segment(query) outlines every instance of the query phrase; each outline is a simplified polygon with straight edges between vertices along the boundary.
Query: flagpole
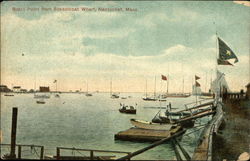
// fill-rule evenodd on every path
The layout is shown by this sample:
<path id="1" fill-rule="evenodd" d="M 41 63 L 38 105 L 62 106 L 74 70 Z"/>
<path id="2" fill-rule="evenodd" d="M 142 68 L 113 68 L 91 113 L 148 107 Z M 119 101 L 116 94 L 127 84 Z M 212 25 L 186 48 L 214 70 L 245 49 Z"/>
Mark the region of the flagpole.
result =
<path id="1" fill-rule="evenodd" d="M 168 73 L 167 86 L 167 95 L 169 91 L 169 84 L 170 78 Z"/>
<path id="2" fill-rule="evenodd" d="M 156 98 L 156 77 L 155 75 L 155 79 L 154 92 L 154 98 Z"/>
<path id="3" fill-rule="evenodd" d="M 197 103 L 197 89 L 196 82 L 196 78 L 195 80 L 195 87 L 196 99 L 196 105 Z"/>
<path id="4" fill-rule="evenodd" d="M 206 94 L 207 84 L 207 73 L 206 71 L 206 75 L 205 86 L 205 92 Z"/>
<path id="5" fill-rule="evenodd" d="M 217 75 L 218 65 L 218 61 L 217 63 L 218 59 L 218 37 L 217 30 L 215 22 L 214 21 L 216 36 L 216 50 L 215 55 L 216 53 L 215 59 L 216 57 L 215 70 L 216 68 L 215 72 L 215 76 L 217 81 L 215 83 L 215 97 L 217 100 L 218 96 L 218 88 L 217 90 L 218 86 L 218 80 Z"/>

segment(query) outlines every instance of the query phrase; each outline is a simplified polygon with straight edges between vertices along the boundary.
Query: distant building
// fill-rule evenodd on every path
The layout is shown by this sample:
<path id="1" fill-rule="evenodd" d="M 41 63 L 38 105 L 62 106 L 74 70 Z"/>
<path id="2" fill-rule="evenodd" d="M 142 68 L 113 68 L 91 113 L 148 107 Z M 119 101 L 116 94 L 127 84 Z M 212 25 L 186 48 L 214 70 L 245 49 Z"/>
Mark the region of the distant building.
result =
<path id="1" fill-rule="evenodd" d="M 16 92 L 20 92 L 21 88 L 21 86 L 13 86 L 13 91 Z"/>
<path id="2" fill-rule="evenodd" d="M 250 84 L 249 82 L 246 86 L 247 90 L 246 93 L 246 97 L 249 101 L 250 99 Z"/>
<path id="3" fill-rule="evenodd" d="M 49 87 L 41 86 L 40 85 L 39 92 L 50 92 L 50 91 Z"/>
<path id="4" fill-rule="evenodd" d="M 20 92 L 25 93 L 27 92 L 27 89 L 20 89 Z"/>
<path id="5" fill-rule="evenodd" d="M 0 92 L 11 92 L 11 88 L 10 90 L 6 85 L 0 85 Z"/>

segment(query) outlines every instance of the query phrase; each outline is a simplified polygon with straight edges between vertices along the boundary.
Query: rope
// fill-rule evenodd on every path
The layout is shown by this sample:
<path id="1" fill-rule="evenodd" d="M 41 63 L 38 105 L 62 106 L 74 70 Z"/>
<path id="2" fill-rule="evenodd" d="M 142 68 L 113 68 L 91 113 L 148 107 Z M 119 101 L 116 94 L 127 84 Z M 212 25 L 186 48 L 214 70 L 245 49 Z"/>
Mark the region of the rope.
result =
<path id="1" fill-rule="evenodd" d="M 81 154 L 81 155 L 86 157 L 86 155 L 81 153 L 79 150 L 75 150 L 80 154 Z"/>
<path id="2" fill-rule="evenodd" d="M 199 128 L 189 133 L 185 134 L 182 134 L 185 136 L 193 133 L 205 127 L 206 126 Z"/>

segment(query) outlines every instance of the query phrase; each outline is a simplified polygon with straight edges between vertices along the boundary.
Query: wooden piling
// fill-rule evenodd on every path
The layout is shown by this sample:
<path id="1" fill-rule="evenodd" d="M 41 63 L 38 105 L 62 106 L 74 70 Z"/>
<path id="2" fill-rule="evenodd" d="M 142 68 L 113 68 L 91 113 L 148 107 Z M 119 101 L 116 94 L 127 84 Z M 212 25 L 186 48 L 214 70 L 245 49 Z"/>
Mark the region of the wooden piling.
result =
<path id="1" fill-rule="evenodd" d="M 56 152 L 57 156 L 56 154 L 56 159 L 59 160 L 60 160 L 60 148 L 57 147 Z"/>
<path id="2" fill-rule="evenodd" d="M 10 158 L 16 158 L 15 150 L 16 144 L 16 135 L 17 121 L 17 117 L 18 111 L 17 107 L 13 107 L 12 112 L 12 122 L 11 137 L 11 145 Z"/>
<path id="3" fill-rule="evenodd" d="M 91 149 L 90 154 L 90 159 L 93 160 L 94 158 L 94 153 Z"/>
<path id="4" fill-rule="evenodd" d="M 40 155 L 40 160 L 43 160 L 44 156 L 44 147 L 42 145 Z"/>
<path id="5" fill-rule="evenodd" d="M 21 159 L 21 146 L 19 144 L 18 149 L 18 159 Z"/>

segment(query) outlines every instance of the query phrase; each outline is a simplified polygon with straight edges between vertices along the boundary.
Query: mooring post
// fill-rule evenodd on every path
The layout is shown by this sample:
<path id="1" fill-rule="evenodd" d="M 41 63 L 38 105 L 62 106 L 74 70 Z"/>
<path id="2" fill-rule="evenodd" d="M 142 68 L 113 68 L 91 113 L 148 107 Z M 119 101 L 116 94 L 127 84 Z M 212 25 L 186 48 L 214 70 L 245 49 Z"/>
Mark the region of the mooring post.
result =
<path id="1" fill-rule="evenodd" d="M 59 160 L 60 160 L 60 148 L 57 147 L 57 154 L 56 159 Z"/>
<path id="2" fill-rule="evenodd" d="M 90 160 L 94 160 L 94 153 L 91 149 L 90 154 Z"/>
<path id="3" fill-rule="evenodd" d="M 44 146 L 42 146 L 41 149 L 40 156 L 40 160 L 43 160 L 44 156 Z"/>
<path id="4" fill-rule="evenodd" d="M 18 148 L 18 159 L 21 159 L 21 145 L 19 145 Z"/>
<path id="5" fill-rule="evenodd" d="M 16 158 L 15 150 L 16 144 L 16 136 L 17 120 L 17 115 L 18 111 L 17 107 L 13 107 L 12 112 L 12 122 L 11 137 L 11 145 L 10 158 Z"/>

